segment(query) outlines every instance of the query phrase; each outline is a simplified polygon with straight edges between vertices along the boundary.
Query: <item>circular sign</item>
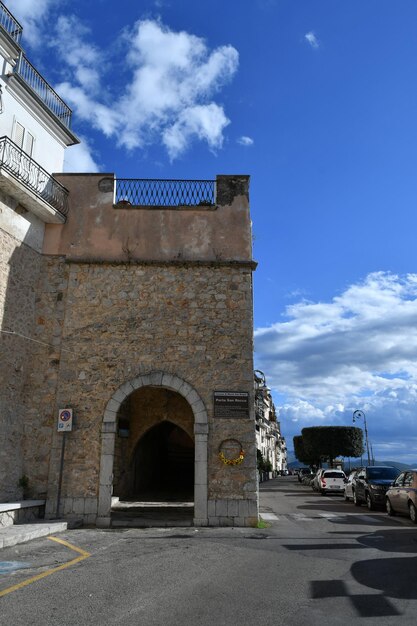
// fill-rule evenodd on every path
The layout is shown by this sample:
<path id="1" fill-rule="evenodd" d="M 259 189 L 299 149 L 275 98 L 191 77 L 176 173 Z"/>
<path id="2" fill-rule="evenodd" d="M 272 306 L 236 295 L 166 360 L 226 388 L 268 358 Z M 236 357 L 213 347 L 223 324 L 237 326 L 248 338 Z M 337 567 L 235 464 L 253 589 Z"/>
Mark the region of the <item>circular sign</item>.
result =
<path id="1" fill-rule="evenodd" d="M 67 410 L 63 410 L 60 414 L 60 420 L 65 422 L 71 419 L 71 412 Z"/>

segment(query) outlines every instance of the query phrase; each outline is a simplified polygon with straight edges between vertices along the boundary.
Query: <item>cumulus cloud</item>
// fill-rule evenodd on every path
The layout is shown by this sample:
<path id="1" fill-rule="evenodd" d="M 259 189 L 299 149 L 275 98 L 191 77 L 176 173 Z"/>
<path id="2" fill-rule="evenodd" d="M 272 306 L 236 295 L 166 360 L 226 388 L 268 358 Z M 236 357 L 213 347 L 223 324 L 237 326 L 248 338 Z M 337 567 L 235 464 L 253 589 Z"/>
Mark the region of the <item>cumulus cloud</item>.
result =
<path id="1" fill-rule="evenodd" d="M 306 41 L 310 44 L 311 47 L 315 49 L 319 48 L 319 42 L 314 32 L 310 31 L 311 32 L 306 33 L 304 37 Z"/>
<path id="2" fill-rule="evenodd" d="M 244 146 L 251 146 L 254 144 L 254 140 L 251 138 L 247 136 L 241 136 L 241 137 L 237 139 L 237 143 Z"/>
<path id="3" fill-rule="evenodd" d="M 203 39 L 184 31 L 174 32 L 157 20 L 141 20 L 136 23 L 130 33 L 125 69 L 128 73 L 127 79 L 122 88 L 115 88 L 116 93 L 111 93 L 112 81 L 108 81 L 103 89 L 107 66 L 112 67 L 112 59 L 89 43 L 89 31 L 74 17 L 60 17 L 52 44 L 71 72 L 71 78 L 56 87 L 81 119 L 89 123 L 109 137 L 114 137 L 119 145 L 131 150 L 155 143 L 164 145 L 171 159 L 180 156 L 194 140 L 205 141 L 212 151 L 222 147 L 225 128 L 230 122 L 225 113 L 222 105 L 213 100 L 214 96 L 232 78 L 238 67 L 238 52 L 231 46 L 222 46 L 210 51 Z"/>
<path id="4" fill-rule="evenodd" d="M 80 137 L 81 143 L 70 147 L 65 151 L 64 166 L 64 172 L 73 173 L 94 173 L 100 171 L 100 166 L 96 162 L 93 155 L 93 152 L 86 139 Z"/>
<path id="5" fill-rule="evenodd" d="M 396 442 L 400 445 L 405 429 L 408 436 L 417 438 L 417 421 L 415 415 L 417 396 L 417 274 L 399 276 L 378 271 L 369 275 L 361 283 L 352 285 L 331 301 L 321 303 L 301 301 L 286 308 L 286 319 L 267 328 L 259 328 L 255 334 L 257 366 L 267 374 L 268 383 L 284 397 L 278 412 L 282 420 L 287 422 L 295 435 L 306 425 L 325 423 L 342 424 L 351 423 L 353 410 L 361 407 L 369 416 L 373 436 L 382 445 L 391 446 Z"/>
<path id="6" fill-rule="evenodd" d="M 7 0 L 7 7 L 22 25 L 24 29 L 23 35 L 24 41 L 35 47 L 42 43 L 42 30 L 44 26 L 45 19 L 49 11 L 53 8 L 58 6 L 60 2 L 56 0 L 36 0 L 36 3 L 32 0 Z"/>

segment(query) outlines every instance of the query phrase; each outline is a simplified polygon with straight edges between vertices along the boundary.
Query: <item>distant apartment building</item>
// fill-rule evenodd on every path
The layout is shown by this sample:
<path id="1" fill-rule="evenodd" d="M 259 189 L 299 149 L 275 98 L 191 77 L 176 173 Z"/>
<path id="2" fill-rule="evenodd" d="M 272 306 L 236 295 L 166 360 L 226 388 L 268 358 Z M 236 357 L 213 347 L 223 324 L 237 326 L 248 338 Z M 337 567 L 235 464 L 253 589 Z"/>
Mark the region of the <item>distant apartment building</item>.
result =
<path id="1" fill-rule="evenodd" d="M 262 473 L 270 473 L 274 476 L 282 472 L 287 470 L 287 450 L 285 438 L 283 437 L 270 390 L 267 386 L 265 376 L 263 372 L 256 370 L 254 378 L 255 386 L 255 417 L 256 439 L 258 454 L 258 464 Z"/>
<path id="2" fill-rule="evenodd" d="M 30 497 L 46 500 L 46 517 L 75 517 L 104 527 L 112 525 L 112 498 L 190 498 L 194 501 L 194 525 L 254 525 L 258 516 L 253 370 L 252 273 L 254 269 L 248 189 L 249 176 L 218 176 L 212 180 L 189 181 L 122 179 L 112 174 L 62 174 L 64 150 L 78 141 L 70 128 L 71 111 L 24 55 L 20 44 L 22 28 L 4 5 L 0 2 L 0 52 L 3 56 L 0 119 L 0 300 L 1 322 L 0 423 L 0 502 L 20 498 L 23 484 Z"/>

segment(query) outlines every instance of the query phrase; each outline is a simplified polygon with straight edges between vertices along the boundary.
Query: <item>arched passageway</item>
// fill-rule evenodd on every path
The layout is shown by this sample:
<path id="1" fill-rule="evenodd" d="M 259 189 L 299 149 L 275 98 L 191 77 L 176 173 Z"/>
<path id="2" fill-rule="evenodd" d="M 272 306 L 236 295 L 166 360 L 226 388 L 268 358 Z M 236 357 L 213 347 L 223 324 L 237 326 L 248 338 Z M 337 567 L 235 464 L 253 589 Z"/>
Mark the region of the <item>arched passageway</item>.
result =
<path id="1" fill-rule="evenodd" d="M 139 440 L 133 455 L 132 470 L 134 474 L 132 482 L 132 490 L 131 497 L 137 499 L 163 500 L 167 501 L 179 499 L 186 500 L 193 500 L 194 478 L 194 443 L 190 436 L 182 429 L 167 420 L 153 427 Z"/>
<path id="2" fill-rule="evenodd" d="M 171 462 L 177 456 L 176 466 L 179 476 L 184 475 L 183 467 L 180 471 L 179 448 L 188 449 L 183 461 L 187 471 L 187 478 L 178 481 L 181 490 L 194 477 L 194 525 L 207 525 L 207 457 L 208 417 L 204 403 L 194 388 L 184 380 L 174 375 L 160 371 L 155 371 L 148 374 L 139 376 L 125 383 L 116 390 L 108 402 L 103 417 L 97 526 L 108 527 L 111 522 L 111 508 L 112 496 L 122 498 L 142 487 L 136 476 L 136 466 L 143 466 L 141 459 L 144 444 L 140 442 L 147 432 L 154 432 L 147 443 L 148 447 L 157 446 L 160 438 L 171 446 L 172 455 Z M 190 461 L 190 441 L 193 442 L 193 472 Z M 162 424 L 169 424 L 158 431 L 157 427 Z M 172 426 L 180 431 L 171 430 Z"/>

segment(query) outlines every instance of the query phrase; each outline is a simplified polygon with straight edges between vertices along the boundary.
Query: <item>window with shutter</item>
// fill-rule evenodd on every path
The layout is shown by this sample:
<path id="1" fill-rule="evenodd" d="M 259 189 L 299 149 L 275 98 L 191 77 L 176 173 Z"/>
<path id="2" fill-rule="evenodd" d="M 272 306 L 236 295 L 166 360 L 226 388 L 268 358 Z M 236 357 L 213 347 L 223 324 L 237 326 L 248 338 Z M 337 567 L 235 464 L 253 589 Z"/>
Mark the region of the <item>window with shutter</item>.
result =
<path id="1" fill-rule="evenodd" d="M 23 149 L 26 154 L 30 157 L 32 157 L 34 146 L 35 141 L 34 137 L 23 125 L 16 121 L 15 122 L 14 127 L 13 140 L 19 148 Z"/>
<path id="2" fill-rule="evenodd" d="M 14 138 L 14 142 L 17 144 L 19 148 L 23 148 L 23 144 L 25 131 L 24 127 L 19 123 L 15 121 Z"/>

